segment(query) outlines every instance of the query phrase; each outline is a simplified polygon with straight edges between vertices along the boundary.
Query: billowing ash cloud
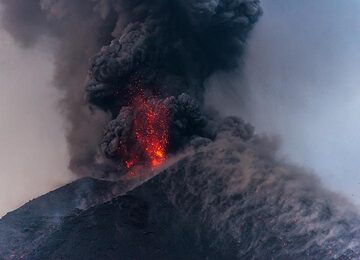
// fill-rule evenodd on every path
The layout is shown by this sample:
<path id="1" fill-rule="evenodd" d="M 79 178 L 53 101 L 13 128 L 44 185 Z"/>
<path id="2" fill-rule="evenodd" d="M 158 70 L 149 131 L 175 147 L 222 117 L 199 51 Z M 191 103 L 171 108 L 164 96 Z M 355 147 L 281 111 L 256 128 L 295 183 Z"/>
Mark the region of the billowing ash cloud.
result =
<path id="1" fill-rule="evenodd" d="M 142 88 L 149 89 L 161 96 L 178 95 L 185 92 L 201 100 L 204 86 L 204 80 L 217 70 L 233 68 L 236 64 L 244 46 L 247 33 L 251 28 L 261 12 L 258 1 L 244 1 L 240 0 L 230 1 L 197 1 L 183 0 L 181 1 L 119 1 L 119 12 L 120 18 L 114 32 L 116 39 L 108 46 L 103 48 L 100 53 L 93 58 L 90 70 L 90 81 L 87 87 L 87 94 L 90 102 L 102 108 L 111 110 L 127 104 L 128 96 L 134 86 L 141 84 Z"/>
<path id="2" fill-rule="evenodd" d="M 121 19 L 114 30 L 116 37 L 109 46 L 104 47 L 92 60 L 89 72 L 89 79 L 86 89 L 88 101 L 98 107 L 111 113 L 116 119 L 110 123 L 101 146 L 103 151 L 108 158 L 119 159 L 129 165 L 133 165 L 133 160 L 124 159 L 130 154 L 142 157 L 141 146 L 138 140 L 133 140 L 136 133 L 132 123 L 136 121 L 136 107 L 127 107 L 129 102 L 139 89 L 149 96 L 156 95 L 170 112 L 169 135 L 167 145 L 167 152 L 175 152 L 184 146 L 194 135 L 209 137 L 212 130 L 206 117 L 201 110 L 204 88 L 204 81 L 216 71 L 230 69 L 236 67 L 240 55 L 244 47 L 247 34 L 261 13 L 258 1 L 136 1 L 130 2 L 122 1 L 118 8 Z M 195 97 L 197 101 L 189 96 Z"/>
<path id="3" fill-rule="evenodd" d="M 64 112 L 69 122 L 68 140 L 71 159 L 70 166 L 75 172 L 89 174 L 96 164 L 95 159 L 103 125 L 106 120 L 106 115 L 93 108 L 89 110 L 84 101 L 84 88 L 88 59 L 98 52 L 92 59 L 86 87 L 86 97 L 89 102 L 116 117 L 122 106 L 126 106 L 135 85 L 163 98 L 170 96 L 177 96 L 184 92 L 198 99 L 201 104 L 204 87 L 204 80 L 216 71 L 230 69 L 236 66 L 239 57 L 243 51 L 247 34 L 261 13 L 259 0 L 178 0 L 174 1 L 160 0 L 104 0 L 100 1 L 84 0 L 75 1 L 63 0 L 1 0 L 4 10 L 2 20 L 4 26 L 19 42 L 26 46 L 31 46 L 43 35 L 54 37 L 58 40 L 56 59 L 57 68 L 55 82 L 58 87 L 64 90 Z"/>

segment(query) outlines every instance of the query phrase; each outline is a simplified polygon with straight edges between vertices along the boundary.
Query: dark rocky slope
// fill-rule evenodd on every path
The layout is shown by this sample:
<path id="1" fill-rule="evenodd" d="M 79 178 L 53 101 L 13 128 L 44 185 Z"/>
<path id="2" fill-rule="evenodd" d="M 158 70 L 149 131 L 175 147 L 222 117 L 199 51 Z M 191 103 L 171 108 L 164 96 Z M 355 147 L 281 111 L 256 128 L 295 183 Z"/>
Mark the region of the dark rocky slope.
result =
<path id="1" fill-rule="evenodd" d="M 90 178 L 84 178 L 55 190 L 27 203 L 18 209 L 4 216 L 0 221 L 0 259 L 20 259 L 23 255 L 26 260 L 26 255 L 47 240 L 52 233 L 59 228 L 68 217 L 97 204 L 102 203 L 112 198 L 117 194 L 121 193 L 123 189 L 123 184 L 109 181 L 98 180 Z"/>
<path id="2" fill-rule="evenodd" d="M 323 189 L 315 178 L 294 167 L 278 163 L 273 157 L 273 149 L 265 150 L 264 146 L 271 147 L 268 141 L 257 137 L 247 141 L 241 138 L 241 131 L 235 124 L 231 127 L 224 127 L 214 142 L 202 139 L 192 143 L 198 148 L 189 149 L 183 157 L 156 176 L 132 190 L 109 201 L 102 203 L 96 202 L 94 206 L 83 210 L 69 210 L 59 225 L 49 231 L 49 222 L 43 227 L 38 227 L 32 237 L 22 238 L 20 253 L 25 253 L 23 259 L 356 259 L 360 258 L 359 233 L 360 221 L 358 215 L 346 201 Z M 16 218 L 18 230 L 29 225 L 28 216 L 21 215 Z M 10 217 L 14 219 L 15 212 L 5 217 L 0 223 L 2 230 Z M 14 248 L 13 242 L 4 241 L 3 249 L 10 245 Z M 46 232 L 46 236 L 34 244 L 42 232 Z M 52 205 L 53 198 L 47 197 L 48 205 Z M 1 252 L 6 259 L 10 256 Z M 67 190 L 58 190 L 59 194 Z M 8 241 L 14 241 L 10 235 Z M 81 181 L 71 185 L 78 185 Z"/>

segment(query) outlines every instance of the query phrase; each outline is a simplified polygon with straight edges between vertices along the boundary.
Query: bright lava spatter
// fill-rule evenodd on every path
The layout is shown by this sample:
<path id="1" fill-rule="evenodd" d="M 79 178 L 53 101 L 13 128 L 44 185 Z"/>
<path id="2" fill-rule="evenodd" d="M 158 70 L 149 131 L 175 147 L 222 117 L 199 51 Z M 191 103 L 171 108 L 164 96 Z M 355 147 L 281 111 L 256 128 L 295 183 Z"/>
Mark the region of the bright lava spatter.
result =
<path id="1" fill-rule="evenodd" d="M 169 140 L 169 110 L 167 106 L 161 102 L 155 97 L 145 97 L 143 93 L 141 93 L 134 98 L 131 105 L 134 109 L 135 113 L 133 124 L 133 132 L 135 140 L 140 149 L 139 154 L 131 154 L 129 158 L 125 162 L 125 168 L 131 169 L 139 164 L 149 166 L 154 168 L 162 164 L 166 158 L 166 151 Z"/>

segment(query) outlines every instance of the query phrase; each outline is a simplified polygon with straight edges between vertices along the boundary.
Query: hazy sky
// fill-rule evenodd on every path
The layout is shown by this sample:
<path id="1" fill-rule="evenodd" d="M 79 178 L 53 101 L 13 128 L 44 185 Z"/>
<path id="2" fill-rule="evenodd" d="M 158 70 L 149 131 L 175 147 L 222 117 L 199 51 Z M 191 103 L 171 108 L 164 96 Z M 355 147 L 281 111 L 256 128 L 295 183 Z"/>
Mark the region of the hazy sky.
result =
<path id="1" fill-rule="evenodd" d="M 355 202 L 360 204 L 360 35 L 360 0 L 263 0 L 264 14 L 252 34 L 245 59 L 244 75 L 234 73 L 230 75 L 218 76 L 214 81 L 216 85 L 226 78 L 226 85 L 238 90 L 225 92 L 222 98 L 212 98 L 211 102 L 216 103 L 226 114 L 242 114 L 256 126 L 258 132 L 270 133 L 280 135 L 282 142 L 282 155 L 295 162 L 313 169 L 330 188 L 346 194 Z M 244 98 L 244 89 L 249 89 Z M 240 106 L 239 99 L 245 100 Z"/>
<path id="2" fill-rule="evenodd" d="M 0 216 L 33 198 L 67 182 L 70 178 L 67 168 L 66 142 L 64 136 L 64 126 L 57 107 L 58 101 L 61 96 L 51 85 L 53 66 L 50 52 L 45 53 L 43 48 L 30 49 L 24 50 L 15 44 L 7 33 L 0 31 L 0 127 Z"/>

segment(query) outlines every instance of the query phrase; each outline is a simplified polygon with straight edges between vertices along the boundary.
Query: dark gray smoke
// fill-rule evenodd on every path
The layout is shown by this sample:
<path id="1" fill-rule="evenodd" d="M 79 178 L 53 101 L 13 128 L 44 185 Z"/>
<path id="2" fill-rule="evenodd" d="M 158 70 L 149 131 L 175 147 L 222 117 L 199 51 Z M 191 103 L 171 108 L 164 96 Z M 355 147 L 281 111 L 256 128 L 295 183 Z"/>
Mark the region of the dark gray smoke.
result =
<path id="1" fill-rule="evenodd" d="M 128 102 L 128 96 L 132 89 L 140 85 L 144 89 L 151 90 L 157 94 L 163 96 L 178 95 L 185 92 L 201 100 L 204 89 L 204 80 L 217 70 L 234 68 L 244 48 L 246 38 L 249 31 L 261 12 L 258 1 L 206 1 L 202 0 L 192 1 L 187 0 L 175 1 L 159 1 L 119 1 L 119 14 L 120 18 L 114 32 L 116 39 L 108 46 L 103 48 L 100 53 L 93 58 L 90 70 L 90 80 L 87 86 L 87 94 L 90 102 L 106 110 L 117 110 Z"/>
<path id="2" fill-rule="evenodd" d="M 224 0 L 220 1 L 202 0 L 178 0 L 174 1 L 156 0 L 105 0 L 101 1 L 83 0 L 78 1 L 60 0 L 2 0 L 4 8 L 3 25 L 22 45 L 30 46 L 44 35 L 55 37 L 58 41 L 56 60 L 57 66 L 55 82 L 58 87 L 64 90 L 64 112 L 69 121 L 68 140 L 71 158 L 70 167 L 76 172 L 89 174 L 89 170 L 96 165 L 97 146 L 101 137 L 100 130 L 104 124 L 105 116 L 95 109 L 89 110 L 83 100 L 84 93 L 83 89 L 88 59 L 102 48 L 100 52 L 92 59 L 86 91 L 87 100 L 92 104 L 111 114 L 114 119 L 121 107 L 127 104 L 133 88 L 139 87 L 162 97 L 176 96 L 184 92 L 193 96 L 202 102 L 205 79 L 216 71 L 237 67 L 238 59 L 244 49 L 246 36 L 261 13 L 259 0 Z"/>
<path id="3" fill-rule="evenodd" d="M 120 146 L 126 146 L 122 149 L 127 154 L 137 146 L 134 142 L 129 141 L 134 132 L 131 127 L 136 108 L 120 108 L 127 105 L 138 88 L 160 98 L 181 95 L 177 98 L 164 99 L 164 103 L 171 110 L 169 151 L 178 151 L 194 135 L 206 137 L 210 129 L 203 130 L 208 123 L 206 117 L 201 115 L 200 108 L 203 98 L 205 80 L 216 71 L 235 68 L 245 45 L 245 40 L 250 29 L 261 13 L 258 1 L 131 1 L 119 1 L 119 13 L 121 19 L 114 31 L 117 35 L 110 45 L 105 47 L 92 59 L 89 75 L 89 81 L 86 88 L 88 101 L 98 107 L 111 113 L 116 119 L 110 123 L 101 146 L 108 158 L 123 159 L 124 155 L 118 152 Z M 187 93 L 199 100 L 200 104 L 193 100 L 183 92 Z"/>

